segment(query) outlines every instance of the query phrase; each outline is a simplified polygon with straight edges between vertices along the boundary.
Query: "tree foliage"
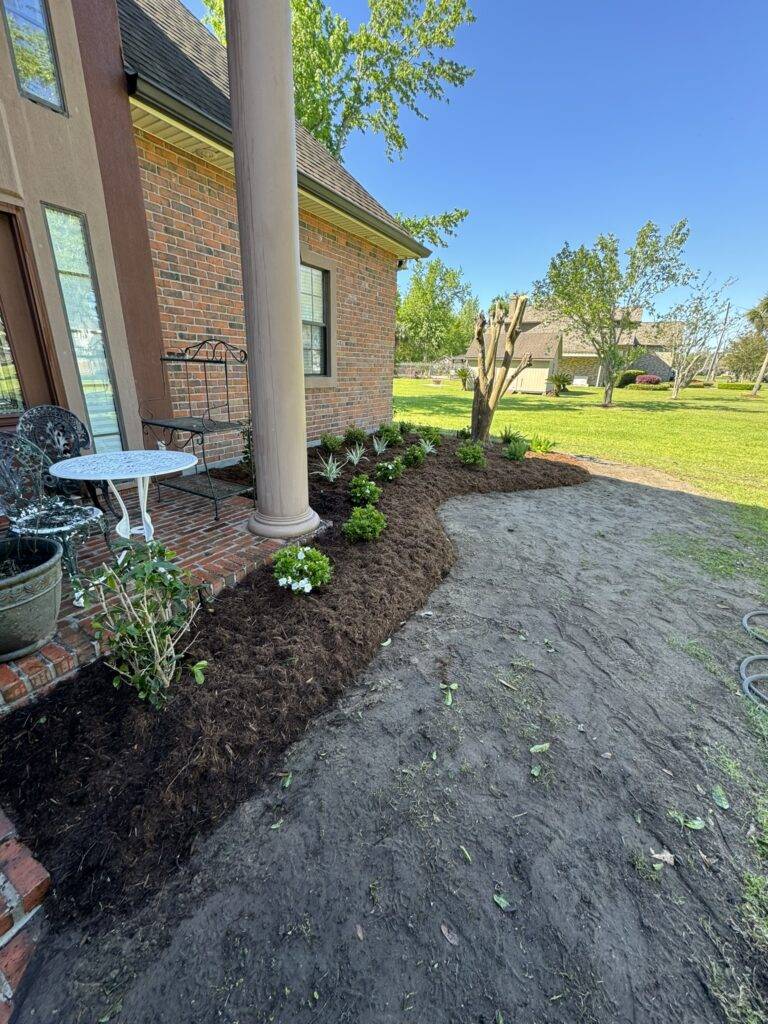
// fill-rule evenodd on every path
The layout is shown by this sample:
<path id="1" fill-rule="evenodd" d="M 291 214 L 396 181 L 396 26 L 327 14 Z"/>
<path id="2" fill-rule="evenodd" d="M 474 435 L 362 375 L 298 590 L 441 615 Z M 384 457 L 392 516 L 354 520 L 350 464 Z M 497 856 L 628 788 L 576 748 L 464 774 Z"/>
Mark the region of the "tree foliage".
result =
<path id="1" fill-rule="evenodd" d="M 407 292 L 398 298 L 397 317 L 397 342 L 396 358 L 400 361 L 433 361 L 443 356 L 464 353 L 471 341 L 472 333 L 471 323 L 478 307 L 477 299 L 473 297 L 460 269 L 450 268 L 437 257 L 414 265 Z"/>
<path id="2" fill-rule="evenodd" d="M 468 0 L 369 0 L 369 20 L 353 29 L 346 19 L 321 0 L 292 0 L 292 27 L 296 115 L 300 122 L 339 159 L 350 137 L 355 131 L 372 132 L 381 136 L 390 159 L 403 153 L 407 144 L 400 117 L 405 109 L 424 119 L 424 100 L 445 101 L 449 87 L 463 86 L 475 71 L 445 55 L 455 46 L 457 30 L 475 20 Z M 226 42 L 224 0 L 204 0 L 208 13 L 205 20 L 222 42 Z"/>
<path id="3" fill-rule="evenodd" d="M 722 367 L 736 376 L 738 380 L 747 381 L 756 380 L 759 371 L 762 363 L 768 353 L 768 340 L 755 331 L 751 331 L 740 335 L 732 342 L 722 360 Z"/>
<path id="4" fill-rule="evenodd" d="M 755 331 L 768 347 L 768 294 L 755 306 L 747 312 L 746 317 L 753 327 Z M 757 371 L 755 385 L 752 392 L 753 397 L 757 395 L 764 379 L 768 373 L 768 351 Z"/>
<path id="5" fill-rule="evenodd" d="M 427 215 L 420 217 L 409 217 L 402 214 L 395 215 L 405 231 L 423 244 L 437 248 L 445 246 L 450 238 L 456 236 L 458 226 L 465 220 L 469 213 L 467 209 L 455 208 L 454 210 L 432 215 Z"/>
<path id="6" fill-rule="evenodd" d="M 703 371 L 712 354 L 719 333 L 723 330 L 729 304 L 723 296 L 725 291 L 733 282 L 729 280 L 719 286 L 714 285 L 709 276 L 696 275 L 691 281 L 687 295 L 672 307 L 665 318 L 671 364 L 675 374 L 671 397 L 678 398 L 681 389 L 688 386 L 696 374 Z"/>
<path id="7" fill-rule="evenodd" d="M 692 273 L 683 261 L 683 250 L 689 234 L 687 222 L 680 219 L 665 236 L 651 221 L 640 227 L 633 245 L 621 253 L 618 238 L 612 234 L 601 234 L 590 248 L 584 245 L 574 249 L 567 243 L 551 260 L 546 277 L 534 286 L 534 302 L 547 308 L 552 318 L 562 323 L 565 330 L 583 337 L 592 345 L 601 363 L 605 406 L 610 406 L 616 377 L 638 357 L 638 351 L 630 346 L 632 335 L 643 312 L 654 315 L 656 299 L 671 287 L 689 282 Z"/>

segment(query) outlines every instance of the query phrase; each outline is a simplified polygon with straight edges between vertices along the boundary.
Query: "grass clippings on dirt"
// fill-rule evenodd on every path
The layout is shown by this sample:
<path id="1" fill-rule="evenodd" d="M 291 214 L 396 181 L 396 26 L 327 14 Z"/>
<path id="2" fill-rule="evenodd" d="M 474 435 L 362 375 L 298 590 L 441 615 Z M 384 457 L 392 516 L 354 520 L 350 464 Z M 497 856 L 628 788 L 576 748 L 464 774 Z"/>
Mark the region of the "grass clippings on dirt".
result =
<path id="1" fill-rule="evenodd" d="M 219 595 L 189 653 L 191 661 L 208 661 L 205 685 L 182 681 L 165 711 L 158 713 L 140 703 L 129 688 L 113 689 L 111 671 L 99 661 L 46 699 L 9 717 L 0 727 L 0 803 L 12 817 L 24 839 L 53 876 L 56 897 L 50 912 L 60 920 L 88 917 L 102 911 L 128 911 L 160 887 L 171 872 L 191 854 L 198 838 L 208 833 L 252 792 L 283 750 L 302 734 L 307 724 L 349 686 L 385 640 L 414 612 L 451 567 L 456 554 L 435 513 L 440 504 L 454 495 L 568 486 L 586 481 L 589 473 L 565 459 L 533 456 L 520 463 L 509 463 L 493 445 L 485 471 L 462 466 L 455 456 L 456 442 L 446 440 L 421 468 L 410 470 L 397 482 L 385 484 L 381 506 L 389 527 L 375 544 L 350 544 L 340 530 L 352 507 L 345 491 L 352 474 L 373 466 L 348 467 L 334 485 L 311 476 L 311 505 L 333 525 L 316 543 L 334 562 L 333 584 L 301 598 L 275 587 L 270 566 L 262 566 L 235 589 Z"/>

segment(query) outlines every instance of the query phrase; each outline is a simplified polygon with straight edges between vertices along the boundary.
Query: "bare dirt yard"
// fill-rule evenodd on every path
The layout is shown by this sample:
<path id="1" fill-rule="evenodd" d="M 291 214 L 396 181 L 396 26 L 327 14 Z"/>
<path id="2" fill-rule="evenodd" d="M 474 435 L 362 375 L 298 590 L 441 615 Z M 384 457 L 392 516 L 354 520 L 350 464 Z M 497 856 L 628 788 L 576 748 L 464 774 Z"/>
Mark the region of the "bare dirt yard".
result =
<path id="1" fill-rule="evenodd" d="M 761 918 L 745 896 L 745 874 L 758 875 L 762 824 L 757 799 L 765 790 L 767 714 L 739 695 L 737 662 L 760 645 L 741 630 L 741 617 L 761 602 L 761 579 L 735 570 L 749 544 L 762 542 L 731 505 L 671 488 L 671 481 L 590 465 L 595 478 L 581 487 L 459 497 L 444 504 L 439 515 L 459 557 L 423 607 L 387 639 L 356 685 L 288 750 L 270 781 L 222 823 L 151 899 L 95 930 L 73 920 L 50 935 L 27 978 L 17 1021 L 27 1024 L 408 1024 L 629 1024 L 758 1024 L 764 1017 L 765 959 L 757 954 Z M 703 536 L 734 557 L 701 557 Z"/>

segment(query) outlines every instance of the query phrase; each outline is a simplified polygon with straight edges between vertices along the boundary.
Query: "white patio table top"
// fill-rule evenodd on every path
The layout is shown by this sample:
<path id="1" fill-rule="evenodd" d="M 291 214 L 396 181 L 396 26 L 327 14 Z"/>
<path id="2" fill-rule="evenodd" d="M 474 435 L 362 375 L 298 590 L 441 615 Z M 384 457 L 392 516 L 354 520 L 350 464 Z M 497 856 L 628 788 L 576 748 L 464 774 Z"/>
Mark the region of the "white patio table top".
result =
<path id="1" fill-rule="evenodd" d="M 127 451 L 81 456 L 62 460 L 53 464 L 49 470 L 52 476 L 73 480 L 106 480 L 122 511 L 122 517 L 115 528 L 118 535 L 127 540 L 132 534 L 142 534 L 148 542 L 154 537 L 154 527 L 147 511 L 147 498 L 149 482 L 152 477 L 192 468 L 198 461 L 197 456 L 186 452 L 150 450 L 127 450 Z M 113 481 L 135 480 L 137 484 L 142 525 L 131 527 L 129 513 L 120 494 Z"/>

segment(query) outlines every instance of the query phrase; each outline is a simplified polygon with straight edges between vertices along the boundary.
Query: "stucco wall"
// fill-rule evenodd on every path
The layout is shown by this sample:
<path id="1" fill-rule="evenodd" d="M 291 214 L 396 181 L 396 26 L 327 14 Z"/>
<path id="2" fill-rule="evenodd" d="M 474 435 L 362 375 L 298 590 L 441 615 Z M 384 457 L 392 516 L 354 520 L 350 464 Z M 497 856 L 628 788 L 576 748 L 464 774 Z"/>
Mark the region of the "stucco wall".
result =
<path id="1" fill-rule="evenodd" d="M 183 347 L 213 336 L 239 346 L 245 345 L 241 278 L 234 183 L 232 176 L 139 130 L 136 137 L 165 348 Z M 351 422 L 370 428 L 391 417 L 391 382 L 393 377 L 396 283 L 396 258 L 366 241 L 303 212 L 299 215 L 302 252 L 311 251 L 332 262 L 334 268 L 336 364 L 333 381 L 307 378 L 306 402 L 308 439 L 314 440 L 327 431 L 342 432 Z M 239 437 L 227 435 L 219 439 L 213 455 L 221 460 L 239 454 Z M 170 398 L 177 409 L 187 408 L 184 381 L 178 376 L 170 380 Z M 234 412 L 239 417 L 247 415 L 244 376 L 234 386 Z M 199 387 L 194 395 L 199 408 L 205 405 Z"/>

